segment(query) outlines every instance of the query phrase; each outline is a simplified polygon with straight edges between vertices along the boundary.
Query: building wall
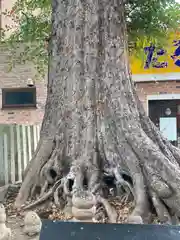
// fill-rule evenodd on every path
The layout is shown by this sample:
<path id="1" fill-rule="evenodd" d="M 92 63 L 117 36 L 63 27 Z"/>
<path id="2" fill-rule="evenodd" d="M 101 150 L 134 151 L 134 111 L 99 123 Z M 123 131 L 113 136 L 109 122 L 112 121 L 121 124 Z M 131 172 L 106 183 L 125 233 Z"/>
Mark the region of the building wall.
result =
<path id="1" fill-rule="evenodd" d="M 147 113 L 147 96 L 150 95 L 168 94 L 180 94 L 180 81 L 162 81 L 158 82 L 152 81 L 154 82 L 136 82 L 136 90 L 141 101 Z"/>
<path id="2" fill-rule="evenodd" d="M 27 87 L 27 82 L 28 78 L 34 78 L 35 72 L 31 64 L 21 65 L 15 65 L 17 66 L 11 70 L 13 71 L 8 72 L 8 51 L 4 49 L 0 45 L 0 124 L 10 124 L 14 123 L 19 124 L 30 124 L 32 125 L 41 123 L 43 118 L 46 98 L 46 87 L 47 89 L 46 79 L 37 80 L 35 79 L 36 92 L 37 96 L 37 108 L 31 109 L 26 108 L 22 109 L 14 109 L 2 110 L 2 88 Z M 7 37 L 17 26 L 13 21 L 12 16 L 6 16 L 2 14 L 0 19 L 2 29 L 7 25 L 11 27 L 11 31 L 7 32 Z M 1 11 L 3 12 L 6 10 L 11 11 L 12 7 L 16 0 L 2 0 L 0 3 Z"/>
<path id="3" fill-rule="evenodd" d="M 33 108 L 29 109 L 28 108 L 18 109 L 8 109 L 2 110 L 2 88 L 10 88 L 23 87 L 27 87 L 27 83 L 29 78 L 33 78 L 35 74 L 35 71 L 31 65 L 31 64 L 22 65 L 18 65 L 9 72 L 8 71 L 8 51 L 7 51 L 2 48 L 0 48 L 0 124 L 10 124 L 14 123 L 19 124 L 29 124 L 31 125 L 36 124 L 40 124 L 42 121 L 44 113 L 44 109 L 46 100 L 46 94 L 47 88 L 46 79 L 37 80 L 35 79 L 36 92 L 37 98 L 37 108 Z"/>

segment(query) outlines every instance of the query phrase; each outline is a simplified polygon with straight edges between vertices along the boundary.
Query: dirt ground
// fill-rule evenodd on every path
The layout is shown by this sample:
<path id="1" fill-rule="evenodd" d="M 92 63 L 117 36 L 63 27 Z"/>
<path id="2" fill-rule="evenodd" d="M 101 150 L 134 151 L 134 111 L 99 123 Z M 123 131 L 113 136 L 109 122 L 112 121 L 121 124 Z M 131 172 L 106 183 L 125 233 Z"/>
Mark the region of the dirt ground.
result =
<path id="1" fill-rule="evenodd" d="M 6 209 L 7 219 L 7 224 L 5 225 L 11 229 L 12 233 L 12 240 L 38 240 L 40 236 L 33 238 L 29 237 L 23 233 L 23 229 L 24 215 L 23 211 L 16 211 L 18 210 L 14 208 L 15 197 L 16 198 L 19 188 L 19 186 L 12 186 L 12 187 L 8 189 L 8 195 L 6 192 L 6 197 L 3 202 L 4 205 Z M 124 203 L 118 200 L 119 199 L 115 199 L 110 201 L 116 210 L 118 214 L 118 222 L 121 223 L 126 222 L 127 217 L 131 211 L 131 210 L 133 206 L 132 202 L 126 203 Z M 37 214 L 38 214 L 41 219 L 60 220 L 64 220 L 68 221 L 69 220 L 71 221 L 69 217 L 68 218 L 57 209 L 52 206 L 51 208 L 44 208 L 36 209 Z"/>
<path id="2" fill-rule="evenodd" d="M 24 219 L 23 215 L 19 214 L 18 214 L 16 209 L 14 209 L 14 205 L 15 199 L 17 195 L 20 185 L 18 184 L 16 185 L 11 185 L 7 187 L 2 187 L 1 191 L 0 192 L 0 202 L 3 203 L 6 209 L 7 219 L 6 226 L 10 228 L 12 233 L 12 240 L 31 240 L 33 239 L 29 237 L 24 234 L 23 233 L 23 219 Z M 4 192 L 3 194 L 3 190 L 4 188 Z"/>
<path id="3" fill-rule="evenodd" d="M 11 228 L 12 234 L 12 240 L 28 240 L 33 239 L 23 234 L 23 228 L 22 223 L 23 225 L 23 220 L 20 218 L 16 216 L 12 216 L 7 218 L 7 227 Z"/>
<path id="4" fill-rule="evenodd" d="M 10 203 L 5 203 L 7 216 L 7 224 L 5 225 L 11 229 L 12 233 L 12 240 L 35 240 L 39 239 L 39 237 L 33 238 L 29 237 L 23 233 L 23 227 L 24 217 L 24 213 L 20 214 L 17 214 L 16 210 L 13 207 L 14 204 L 13 204 L 15 200 L 13 199 L 11 199 Z M 58 210 L 56 211 L 50 215 L 49 215 L 48 211 L 44 213 L 44 215 L 37 214 L 42 218 L 46 219 L 48 218 L 52 220 L 65 220 L 65 219 Z M 123 216 L 126 216 L 129 211 L 129 206 L 126 206 L 122 207 L 121 204 L 117 205 L 118 211 L 121 212 L 119 222 L 124 222 L 123 220 Z M 70 220 L 71 219 L 66 219 L 66 220 Z"/>

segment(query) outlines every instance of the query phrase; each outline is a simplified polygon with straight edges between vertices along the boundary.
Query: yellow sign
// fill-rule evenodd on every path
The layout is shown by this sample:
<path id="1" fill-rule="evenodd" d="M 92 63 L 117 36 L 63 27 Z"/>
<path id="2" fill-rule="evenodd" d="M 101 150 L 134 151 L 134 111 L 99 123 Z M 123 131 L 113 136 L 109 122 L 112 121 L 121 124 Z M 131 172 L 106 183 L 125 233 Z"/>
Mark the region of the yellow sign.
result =
<path id="1" fill-rule="evenodd" d="M 180 72 L 180 34 L 178 33 L 171 36 L 170 35 L 168 46 L 164 49 L 157 48 L 156 46 L 150 44 L 143 49 L 144 53 L 143 60 L 133 56 L 130 57 L 131 67 L 132 74 L 158 74 L 174 72 Z"/>

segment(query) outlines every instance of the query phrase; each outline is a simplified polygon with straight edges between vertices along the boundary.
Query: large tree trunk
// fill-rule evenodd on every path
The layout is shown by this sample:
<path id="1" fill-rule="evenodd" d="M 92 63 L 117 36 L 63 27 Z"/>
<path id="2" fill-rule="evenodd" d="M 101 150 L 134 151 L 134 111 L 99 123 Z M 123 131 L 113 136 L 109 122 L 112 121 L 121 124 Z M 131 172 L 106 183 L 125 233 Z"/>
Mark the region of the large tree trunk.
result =
<path id="1" fill-rule="evenodd" d="M 33 158 L 26 170 L 23 183 L 16 201 L 16 206 L 19 207 L 37 194 L 37 190 L 40 186 L 38 201 L 27 207 L 32 207 L 47 200 L 51 197 L 57 206 L 61 205 L 63 198 L 67 204 L 73 206 L 86 209 L 94 204 L 94 200 L 103 204 L 112 223 L 116 221 L 117 215 L 104 197 L 105 192 L 103 178 L 108 174 L 115 178 L 117 194 L 131 194 L 136 204 L 130 216 L 141 216 L 145 221 L 154 207 L 161 222 L 171 222 L 172 216 L 180 217 L 180 151 L 172 146 L 161 134 L 146 115 L 136 94 L 129 72 L 127 46 L 127 39 L 123 0 L 76 0 L 70 1 L 52 0 L 52 30 L 49 73 L 48 94 L 44 119 L 41 131 L 41 138 Z M 81 200 L 83 195 L 86 200 Z M 132 181 L 128 180 L 127 175 Z"/>

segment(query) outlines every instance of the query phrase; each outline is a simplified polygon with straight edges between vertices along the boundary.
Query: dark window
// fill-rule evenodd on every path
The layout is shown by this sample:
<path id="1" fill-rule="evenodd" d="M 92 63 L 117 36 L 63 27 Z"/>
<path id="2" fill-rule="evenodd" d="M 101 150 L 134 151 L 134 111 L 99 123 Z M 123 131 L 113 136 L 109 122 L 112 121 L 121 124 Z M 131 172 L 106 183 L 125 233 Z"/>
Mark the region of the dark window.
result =
<path id="1" fill-rule="evenodd" d="M 30 88 L 10 88 L 2 89 L 2 108 L 13 108 L 30 107 L 36 107 L 36 88 L 34 87 Z"/>

